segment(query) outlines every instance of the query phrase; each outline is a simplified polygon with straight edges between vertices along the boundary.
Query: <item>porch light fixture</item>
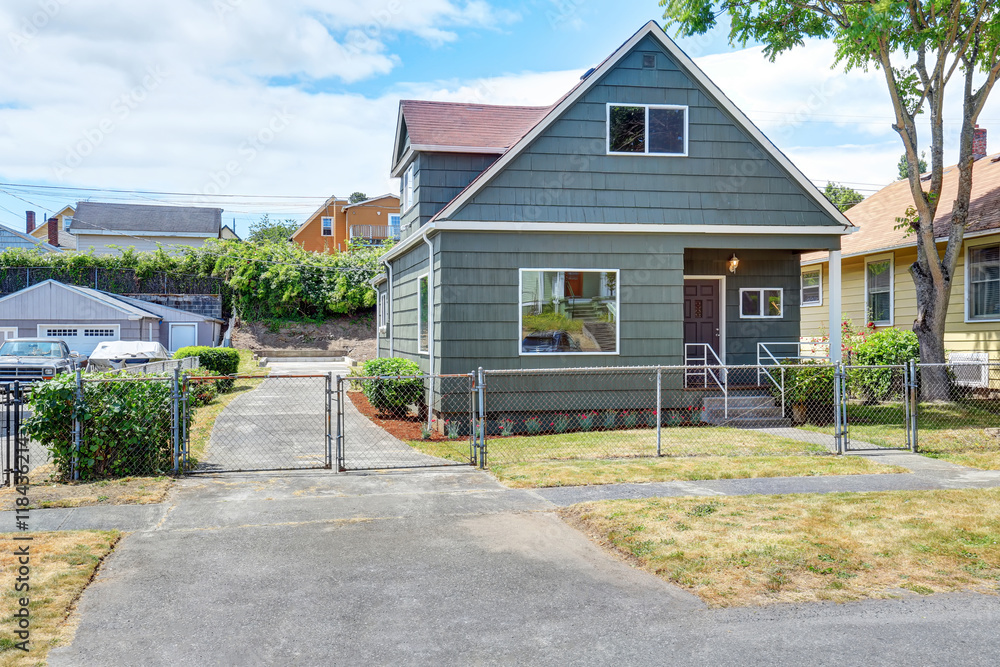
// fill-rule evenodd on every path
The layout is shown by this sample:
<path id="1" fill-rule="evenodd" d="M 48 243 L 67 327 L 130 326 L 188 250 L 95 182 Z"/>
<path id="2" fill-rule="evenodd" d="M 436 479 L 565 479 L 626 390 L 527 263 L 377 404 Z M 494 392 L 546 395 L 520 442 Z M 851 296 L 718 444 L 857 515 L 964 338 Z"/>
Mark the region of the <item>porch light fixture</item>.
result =
<path id="1" fill-rule="evenodd" d="M 735 273 L 739 264 L 739 259 L 734 252 L 728 260 L 727 265 L 730 273 Z"/>

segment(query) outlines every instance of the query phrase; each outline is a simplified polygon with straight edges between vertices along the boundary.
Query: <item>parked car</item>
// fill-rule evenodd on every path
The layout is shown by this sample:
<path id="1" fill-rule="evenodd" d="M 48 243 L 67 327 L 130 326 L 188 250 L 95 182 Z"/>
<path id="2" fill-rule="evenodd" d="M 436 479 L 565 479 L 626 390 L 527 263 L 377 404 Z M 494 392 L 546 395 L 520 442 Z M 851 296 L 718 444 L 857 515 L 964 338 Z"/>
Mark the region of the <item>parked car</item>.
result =
<path id="1" fill-rule="evenodd" d="M 64 341 L 53 338 L 16 338 L 5 341 L 0 347 L 0 383 L 19 381 L 25 383 L 49 379 L 59 374 L 74 372 L 85 364 L 86 359 L 70 349 Z"/>
<path id="2" fill-rule="evenodd" d="M 568 332 L 560 330 L 556 331 L 533 332 L 522 339 L 522 352 L 527 353 L 550 352 L 577 352 L 581 349 L 579 343 L 570 336 Z"/>

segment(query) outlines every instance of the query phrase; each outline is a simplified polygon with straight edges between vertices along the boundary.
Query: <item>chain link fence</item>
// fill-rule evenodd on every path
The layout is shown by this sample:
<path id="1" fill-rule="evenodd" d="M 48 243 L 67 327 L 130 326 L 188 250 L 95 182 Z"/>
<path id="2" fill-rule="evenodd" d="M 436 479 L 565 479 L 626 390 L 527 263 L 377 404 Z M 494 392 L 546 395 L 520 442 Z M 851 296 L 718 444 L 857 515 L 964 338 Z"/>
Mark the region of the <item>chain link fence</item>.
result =
<path id="1" fill-rule="evenodd" d="M 915 393 L 915 431 L 916 445 L 920 451 L 929 455 L 976 467 L 996 468 L 1000 461 L 1000 364 L 985 361 L 945 364 L 914 364 L 916 381 Z"/>

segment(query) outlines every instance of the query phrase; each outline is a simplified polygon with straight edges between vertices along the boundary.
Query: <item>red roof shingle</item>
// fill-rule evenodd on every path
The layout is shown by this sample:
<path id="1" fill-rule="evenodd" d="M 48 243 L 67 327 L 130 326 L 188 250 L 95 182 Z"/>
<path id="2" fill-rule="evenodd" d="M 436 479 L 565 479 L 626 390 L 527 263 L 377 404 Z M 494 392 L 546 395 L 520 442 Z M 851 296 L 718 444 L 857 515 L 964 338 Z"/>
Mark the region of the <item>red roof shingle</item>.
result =
<path id="1" fill-rule="evenodd" d="M 411 145 L 447 147 L 490 148 L 502 152 L 512 146 L 544 117 L 553 107 L 508 106 L 411 100 L 402 100 L 401 107 Z"/>

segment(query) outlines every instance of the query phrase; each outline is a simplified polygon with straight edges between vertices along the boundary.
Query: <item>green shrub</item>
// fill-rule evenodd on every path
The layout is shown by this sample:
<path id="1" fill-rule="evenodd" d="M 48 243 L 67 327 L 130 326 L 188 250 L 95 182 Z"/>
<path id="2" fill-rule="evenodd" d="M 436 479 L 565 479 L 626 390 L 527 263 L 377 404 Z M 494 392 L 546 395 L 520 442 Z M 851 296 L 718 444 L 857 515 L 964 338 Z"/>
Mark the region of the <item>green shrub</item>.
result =
<path id="1" fill-rule="evenodd" d="M 239 352 L 232 348 L 215 348 L 203 346 L 191 346 L 179 349 L 174 355 L 174 359 L 181 359 L 191 357 L 198 357 L 200 366 L 204 369 L 215 372 L 221 375 L 234 375 L 239 371 L 240 357 Z M 230 390 L 235 382 L 231 379 L 225 379 L 218 382 L 219 391 L 226 392 Z"/>
<path id="2" fill-rule="evenodd" d="M 202 407 L 212 402 L 217 397 L 220 392 L 219 384 L 232 381 L 230 379 L 221 377 L 217 380 L 207 380 L 202 378 L 211 378 L 221 375 L 215 371 L 200 369 L 191 371 L 184 371 L 185 376 L 193 376 L 200 379 L 188 381 L 188 387 L 189 407 L 192 408 Z"/>
<path id="3" fill-rule="evenodd" d="M 916 334 L 912 331 L 893 328 L 887 328 L 872 333 L 856 345 L 853 351 L 852 366 L 901 366 L 907 364 L 910 360 L 919 358 L 919 344 Z M 901 397 L 903 372 L 898 368 L 857 368 L 849 371 L 848 380 L 850 388 L 869 402 L 883 401 L 894 396 Z"/>
<path id="4" fill-rule="evenodd" d="M 28 404 L 30 417 L 25 420 L 24 429 L 27 435 L 47 448 L 60 477 L 70 479 L 74 452 L 74 418 L 79 417 L 83 428 L 78 459 L 79 478 L 84 481 L 112 477 L 161 475 L 173 468 L 172 385 L 171 381 L 137 380 L 89 381 L 84 383 L 82 400 L 77 398 L 75 380 L 72 375 L 66 374 L 47 381 L 34 384 Z"/>
<path id="5" fill-rule="evenodd" d="M 784 365 L 784 397 L 787 404 L 792 405 L 798 404 L 813 405 L 832 405 L 834 401 L 834 390 L 835 370 L 832 366 L 805 363 L 799 364 L 792 362 Z M 781 388 L 773 385 L 772 394 L 780 401 L 781 393 Z M 770 372 L 777 378 L 780 370 L 776 369 Z"/>
<path id="6" fill-rule="evenodd" d="M 423 401 L 424 383 L 420 378 L 394 379 L 383 376 L 407 376 L 422 375 L 417 363 L 406 359 L 398 358 L 381 358 L 366 361 L 363 366 L 363 375 L 372 378 L 377 378 L 362 381 L 362 389 L 370 404 L 381 412 L 397 415 L 405 413 L 407 406 Z"/>

